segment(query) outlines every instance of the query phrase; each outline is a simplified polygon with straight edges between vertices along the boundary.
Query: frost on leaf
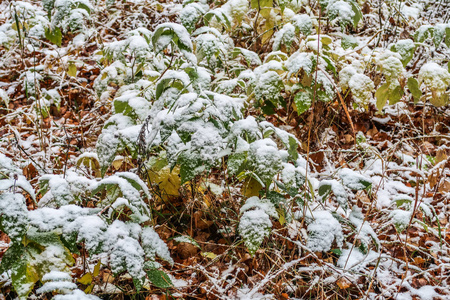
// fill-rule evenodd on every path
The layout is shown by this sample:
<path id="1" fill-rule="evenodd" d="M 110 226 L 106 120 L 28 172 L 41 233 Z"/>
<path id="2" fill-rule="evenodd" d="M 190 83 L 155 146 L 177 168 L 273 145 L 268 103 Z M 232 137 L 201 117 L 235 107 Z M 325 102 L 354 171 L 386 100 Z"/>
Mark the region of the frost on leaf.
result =
<path id="1" fill-rule="evenodd" d="M 306 74 L 311 74 L 315 67 L 316 59 L 315 59 L 313 54 L 312 53 L 302 52 L 296 52 L 288 58 L 288 59 L 285 63 L 285 65 L 289 72 L 288 77 L 293 76 L 291 75 L 296 74 L 302 70 L 304 70 Z"/>
<path id="2" fill-rule="evenodd" d="M 156 255 L 162 259 L 172 264 L 174 263 L 173 259 L 171 258 L 169 250 L 167 246 L 161 239 L 154 229 L 150 227 L 145 227 L 142 231 L 141 236 L 142 246 L 144 250 L 146 256 L 149 260 L 149 264 L 153 265 L 155 268 L 157 265 L 155 258 Z"/>
<path id="3" fill-rule="evenodd" d="M 340 224 L 332 215 L 329 211 L 314 211 L 312 215 L 308 216 L 309 222 L 307 229 L 308 235 L 307 247 L 312 251 L 322 251 L 326 252 L 330 250 L 334 241 L 335 241 L 338 247 L 342 247 L 343 237 L 342 228 Z"/>
<path id="4" fill-rule="evenodd" d="M 255 91 L 255 95 L 257 100 L 261 101 L 262 100 L 267 100 L 271 101 L 274 105 L 278 105 L 278 100 L 281 95 L 279 94 L 283 88 L 283 83 L 279 75 L 274 71 L 268 71 L 260 76 L 256 84 Z"/>
<path id="5" fill-rule="evenodd" d="M 15 193 L 9 193 L 8 192 L 0 194 L 0 227 L 2 231 L 6 233 L 13 242 L 20 242 L 21 239 L 26 232 L 26 228 L 28 224 L 27 209 L 25 202 L 25 198 L 21 194 Z"/>
<path id="6" fill-rule="evenodd" d="M 339 177 L 341 178 L 344 185 L 353 190 L 362 190 L 367 188 L 372 184 L 371 179 L 357 172 L 347 168 L 342 168 L 339 173 Z"/>
<path id="7" fill-rule="evenodd" d="M 414 43 L 411 39 L 406 39 L 404 40 L 400 40 L 392 46 L 392 50 L 397 51 L 395 52 L 399 53 L 402 58 L 401 60 L 403 64 L 404 68 L 408 63 L 411 59 L 412 59 L 414 54 L 415 48 L 416 47 Z"/>
<path id="8" fill-rule="evenodd" d="M 353 10 L 352 6 L 348 3 L 344 1 L 330 1 L 328 7 L 327 6 L 328 14 L 331 20 L 335 20 L 335 19 L 339 21 L 342 27 L 353 24 L 354 22 L 355 13 Z"/>
<path id="9" fill-rule="evenodd" d="M 190 3 L 184 7 L 180 12 L 179 17 L 182 25 L 190 32 L 194 31 L 196 23 L 200 20 L 201 17 L 205 12 L 201 5 L 197 3 Z"/>
<path id="10" fill-rule="evenodd" d="M 273 45 L 273 51 L 277 51 L 281 49 L 281 45 L 285 45 L 286 49 L 286 50 L 289 54 L 290 47 L 293 42 L 295 37 L 295 27 L 290 23 L 286 23 L 281 30 L 276 33 L 274 38 Z"/>
<path id="11" fill-rule="evenodd" d="M 291 18 L 291 22 L 295 27 L 297 29 L 303 34 L 306 36 L 312 33 L 312 28 L 313 28 L 311 19 L 308 15 L 304 14 L 300 14 L 302 15 L 296 15 Z"/>
<path id="12" fill-rule="evenodd" d="M 331 192 L 333 193 L 335 197 L 337 202 L 345 209 L 347 208 L 348 204 L 348 194 L 344 187 L 337 181 L 335 180 L 322 180 L 320 183 L 318 191 L 319 191 L 319 195 L 324 199 Z"/>
<path id="13" fill-rule="evenodd" d="M 354 97 L 355 102 L 358 106 L 366 108 L 368 106 L 369 102 L 372 98 L 372 92 L 375 88 L 373 81 L 367 76 L 363 74 L 354 74 L 348 83 L 348 85 Z"/>
<path id="14" fill-rule="evenodd" d="M 245 211 L 241 218 L 238 229 L 240 234 L 244 241 L 244 243 L 248 250 L 251 255 L 254 255 L 259 248 L 263 241 L 270 233 L 272 226 L 269 215 L 261 209 Z"/>
<path id="15" fill-rule="evenodd" d="M 248 198 L 243 206 L 241 208 L 239 212 L 244 213 L 249 210 L 254 209 L 259 209 L 263 211 L 268 215 L 274 218 L 278 218 L 278 214 L 274 205 L 270 200 L 266 199 L 261 199 L 257 196 L 253 196 L 253 197 Z"/>
<path id="16" fill-rule="evenodd" d="M 446 105 L 449 101 L 449 97 L 445 92 L 448 87 L 450 83 L 450 73 L 445 69 L 435 63 L 427 63 L 421 67 L 418 78 L 419 86 L 423 83 L 430 89 L 432 94 L 430 101 L 433 105 L 437 106 L 441 106 Z"/>
<path id="17" fill-rule="evenodd" d="M 57 207 L 64 205 L 67 205 L 74 201 L 74 198 L 71 192 L 70 187 L 67 181 L 60 175 L 47 174 L 39 178 L 39 183 L 41 188 L 40 191 L 43 195 L 39 203 L 40 206 L 51 204 L 55 205 Z"/>
<path id="18" fill-rule="evenodd" d="M 108 238 L 106 243 L 110 259 L 111 270 L 116 274 L 126 271 L 136 280 L 142 284 L 145 276 L 144 267 L 144 251 L 137 240 L 139 232 L 136 232 L 139 227 L 140 231 L 140 226 L 136 224 L 126 223 L 116 220 L 108 228 L 106 233 Z"/>
<path id="19" fill-rule="evenodd" d="M 277 147 L 276 143 L 270 139 L 261 139 L 263 140 L 258 140 L 250 144 L 249 155 L 250 170 L 251 170 L 267 185 L 271 182 L 273 177 L 281 170 L 282 166 L 282 161 L 281 156 Z"/>
<path id="20" fill-rule="evenodd" d="M 390 213 L 390 217 L 392 222 L 396 228 L 398 232 L 401 232 L 407 228 L 410 222 L 412 213 L 411 211 L 407 211 L 400 209 L 395 209 Z"/>

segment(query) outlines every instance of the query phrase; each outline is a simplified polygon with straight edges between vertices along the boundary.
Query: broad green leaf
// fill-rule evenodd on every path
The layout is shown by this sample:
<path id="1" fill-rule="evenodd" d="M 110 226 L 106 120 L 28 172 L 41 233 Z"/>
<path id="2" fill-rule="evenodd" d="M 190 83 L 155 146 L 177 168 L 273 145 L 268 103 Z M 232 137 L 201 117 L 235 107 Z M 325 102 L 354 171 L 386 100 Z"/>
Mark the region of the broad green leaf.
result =
<path id="1" fill-rule="evenodd" d="M 386 104 L 388 99 L 389 85 L 388 83 L 384 83 L 383 85 L 378 88 L 375 94 L 376 100 L 376 105 L 378 110 L 381 111 Z"/>
<path id="2" fill-rule="evenodd" d="M 393 90 L 389 90 L 389 95 L 388 97 L 389 101 L 389 105 L 392 105 L 398 102 L 402 97 L 404 93 L 404 92 L 400 85 L 397 85 Z"/>
<path id="3" fill-rule="evenodd" d="M 449 95 L 444 93 L 440 94 L 434 93 L 432 93 L 432 97 L 430 99 L 430 103 L 437 107 L 444 106 L 448 104 L 449 102 Z"/>
<path id="4" fill-rule="evenodd" d="M 345 50 L 349 48 L 355 48 L 357 45 L 358 47 L 358 42 L 354 36 L 348 35 L 343 35 L 341 39 L 341 47 Z"/>
<path id="5" fill-rule="evenodd" d="M 352 7 L 352 9 L 355 15 L 354 14 L 353 20 L 353 24 L 355 28 L 357 28 L 359 21 L 363 18 L 361 10 L 359 6 L 356 2 L 357 1 L 351 1 L 350 3 Z"/>
<path id="6" fill-rule="evenodd" d="M 186 153 L 181 154 L 179 158 L 178 159 L 178 163 L 180 166 L 181 185 L 193 179 L 198 175 L 203 172 L 206 168 L 203 161 L 197 156 L 195 154 L 184 152 Z"/>
<path id="7" fill-rule="evenodd" d="M 407 83 L 408 88 L 412 95 L 413 95 L 415 105 L 418 102 L 422 96 L 422 93 L 419 87 L 418 81 L 414 78 L 413 77 L 409 77 Z"/>
<path id="8" fill-rule="evenodd" d="M 57 27 L 53 28 L 55 29 L 47 28 L 45 30 L 45 36 L 49 41 L 58 46 L 61 46 L 62 40 L 62 35 L 61 30 Z"/>
<path id="9" fill-rule="evenodd" d="M 236 175 L 243 171 L 244 164 L 246 160 L 247 156 L 247 154 L 243 152 L 241 153 L 237 153 L 233 154 L 228 157 L 227 166 L 228 172 L 232 175 Z"/>
<path id="10" fill-rule="evenodd" d="M 294 100 L 298 115 L 300 115 L 307 111 L 311 107 L 312 103 L 312 96 L 309 90 L 303 91 L 305 90 L 301 90 L 295 95 Z"/>
<path id="11" fill-rule="evenodd" d="M 164 272 L 156 269 L 152 269 L 147 271 L 147 275 L 149 279 L 153 285 L 159 288 L 165 289 L 173 287 L 173 284 L 171 280 L 168 275 Z"/>
<path id="12" fill-rule="evenodd" d="M 322 196 L 326 195 L 331 192 L 332 186 L 333 185 L 326 183 L 328 184 L 321 183 L 318 190 L 320 196 Z"/>

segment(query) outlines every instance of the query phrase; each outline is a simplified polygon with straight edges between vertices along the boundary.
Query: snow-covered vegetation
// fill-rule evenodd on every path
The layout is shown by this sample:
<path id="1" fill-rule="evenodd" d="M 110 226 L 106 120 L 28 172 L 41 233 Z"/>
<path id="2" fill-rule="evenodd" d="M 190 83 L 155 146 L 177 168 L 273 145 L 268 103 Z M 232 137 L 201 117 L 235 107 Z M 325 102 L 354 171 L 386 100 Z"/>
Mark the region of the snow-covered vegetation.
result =
<path id="1" fill-rule="evenodd" d="M 450 5 L 445 1 L 413 0 L 231 0 L 227 1 L 193 0 L 175 1 L 153 0 L 98 1 L 88 0 L 1 1 L 0 6 L 0 276 L 0 292 L 21 299 L 98 299 L 118 294 L 132 298 L 283 299 L 447 299 L 450 295 L 450 188 L 449 167 Z"/>

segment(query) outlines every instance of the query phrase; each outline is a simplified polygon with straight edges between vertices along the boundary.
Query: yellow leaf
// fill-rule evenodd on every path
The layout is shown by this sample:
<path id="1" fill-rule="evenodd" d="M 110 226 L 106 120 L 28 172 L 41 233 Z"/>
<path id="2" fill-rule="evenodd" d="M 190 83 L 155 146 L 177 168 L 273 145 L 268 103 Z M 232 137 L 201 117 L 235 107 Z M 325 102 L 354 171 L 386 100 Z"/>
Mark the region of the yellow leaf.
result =
<path id="1" fill-rule="evenodd" d="M 286 222 L 285 218 L 285 214 L 283 210 L 281 209 L 277 209 L 278 214 L 279 218 L 280 225 L 282 225 L 283 226 Z"/>
<path id="2" fill-rule="evenodd" d="M 180 167 L 175 167 L 171 173 L 168 165 L 157 171 L 151 170 L 147 173 L 152 183 L 157 185 L 162 192 L 163 199 L 168 196 L 179 196 L 179 189 L 181 185 L 181 180 L 179 175 L 180 171 Z"/>
<path id="3" fill-rule="evenodd" d="M 115 159 L 112 163 L 113 168 L 116 170 L 117 170 L 122 166 L 123 162 L 123 158 L 115 158 Z"/>
<path id="4" fill-rule="evenodd" d="M 95 267 L 94 266 L 93 276 L 95 277 L 99 275 L 100 271 L 101 264 L 101 260 L 99 260 L 99 261 Z"/>
<path id="5" fill-rule="evenodd" d="M 202 252 L 201 255 L 207 258 L 211 259 L 215 259 L 217 256 L 217 255 L 211 252 Z"/>
<path id="6" fill-rule="evenodd" d="M 262 188 L 262 186 L 258 181 L 251 177 L 247 177 L 243 183 L 242 188 L 243 195 L 247 198 L 254 196 L 259 196 L 259 192 Z"/>
<path id="7" fill-rule="evenodd" d="M 69 64 L 67 74 L 72 77 L 76 77 L 77 71 L 77 70 L 76 66 L 74 62 L 69 62 Z"/>
<path id="8" fill-rule="evenodd" d="M 87 273 L 81 277 L 78 281 L 79 282 L 84 285 L 90 285 L 92 282 L 93 278 L 91 273 Z"/>
<path id="9" fill-rule="evenodd" d="M 92 291 L 94 287 L 94 284 L 90 284 L 84 291 L 86 294 L 90 294 Z"/>

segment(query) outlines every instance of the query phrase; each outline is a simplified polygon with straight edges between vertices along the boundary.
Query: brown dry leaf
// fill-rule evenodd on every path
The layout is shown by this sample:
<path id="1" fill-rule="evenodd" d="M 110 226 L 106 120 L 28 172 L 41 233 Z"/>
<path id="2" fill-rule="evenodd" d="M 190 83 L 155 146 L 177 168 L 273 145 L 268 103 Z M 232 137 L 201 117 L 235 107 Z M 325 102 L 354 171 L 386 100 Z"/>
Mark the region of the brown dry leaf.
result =
<path id="1" fill-rule="evenodd" d="M 440 179 L 440 172 L 437 170 L 436 172 L 432 172 L 428 177 L 428 182 L 431 188 L 434 188 L 439 181 Z"/>
<path id="2" fill-rule="evenodd" d="M 450 181 L 446 179 L 439 185 L 438 192 L 443 193 L 449 192 L 450 190 Z"/>
<path id="3" fill-rule="evenodd" d="M 361 190 L 356 193 L 356 198 L 362 202 L 365 203 L 370 203 L 371 201 L 369 197 L 367 195 L 365 191 Z"/>
<path id="4" fill-rule="evenodd" d="M 31 163 L 24 168 L 23 169 L 23 173 L 27 180 L 31 180 L 37 176 L 38 174 L 36 169 L 32 163 Z"/>
<path id="5" fill-rule="evenodd" d="M 346 289 L 353 285 L 352 284 L 349 280 L 344 277 L 342 277 L 336 281 L 336 283 L 339 287 L 341 289 Z"/>
<path id="6" fill-rule="evenodd" d="M 441 149 L 439 149 L 436 154 L 435 161 L 436 165 L 437 164 L 445 160 L 447 160 L 447 158 L 448 158 L 445 150 Z"/>
<path id="7" fill-rule="evenodd" d="M 181 242 L 183 243 L 179 243 L 176 248 L 177 252 L 181 259 L 186 259 L 194 256 L 198 253 L 199 249 L 194 245 L 190 243 L 189 243 Z"/>

